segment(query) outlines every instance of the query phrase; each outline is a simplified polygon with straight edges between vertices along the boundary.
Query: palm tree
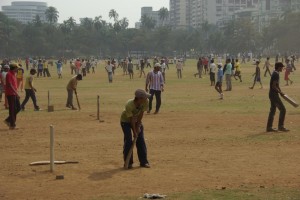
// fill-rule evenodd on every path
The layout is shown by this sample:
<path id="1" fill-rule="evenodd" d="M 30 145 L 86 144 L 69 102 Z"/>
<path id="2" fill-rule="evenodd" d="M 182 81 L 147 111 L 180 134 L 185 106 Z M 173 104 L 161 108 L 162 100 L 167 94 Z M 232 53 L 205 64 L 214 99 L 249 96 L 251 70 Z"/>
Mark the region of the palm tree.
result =
<path id="1" fill-rule="evenodd" d="M 145 15 L 143 15 L 141 19 L 141 24 L 142 28 L 148 29 L 150 30 L 155 28 L 156 22 L 156 21 L 149 17 Z"/>
<path id="2" fill-rule="evenodd" d="M 119 16 L 117 12 L 115 11 L 117 10 L 111 9 L 109 12 L 109 17 L 110 19 L 113 18 L 115 22 L 117 21 Z"/>
<path id="3" fill-rule="evenodd" d="M 164 23 L 167 18 L 168 20 L 169 15 L 169 12 L 167 8 L 163 7 L 159 10 L 159 14 L 158 12 L 160 20 L 162 21 L 162 25 L 164 26 Z"/>
<path id="4" fill-rule="evenodd" d="M 73 30 L 76 25 L 76 20 L 72 17 L 71 17 L 66 21 L 68 26 L 70 30 Z"/>
<path id="5" fill-rule="evenodd" d="M 129 21 L 126 17 L 124 18 L 120 21 L 120 26 L 121 24 L 122 29 L 126 29 L 129 25 Z"/>
<path id="6" fill-rule="evenodd" d="M 51 5 L 45 12 L 46 17 L 47 21 L 51 24 L 53 24 L 57 22 L 59 17 L 59 13 L 55 7 L 51 7 Z"/>

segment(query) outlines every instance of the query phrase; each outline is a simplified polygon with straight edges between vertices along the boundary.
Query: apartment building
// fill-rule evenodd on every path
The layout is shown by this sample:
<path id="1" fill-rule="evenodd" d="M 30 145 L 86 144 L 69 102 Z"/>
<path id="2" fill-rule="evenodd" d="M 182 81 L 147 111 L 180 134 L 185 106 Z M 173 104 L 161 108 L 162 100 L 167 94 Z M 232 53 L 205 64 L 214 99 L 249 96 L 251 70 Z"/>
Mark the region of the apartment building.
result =
<path id="1" fill-rule="evenodd" d="M 42 22 L 46 21 L 45 11 L 47 10 L 47 3 L 43 2 L 25 1 L 15 1 L 11 3 L 11 5 L 6 6 L 2 6 L 2 12 L 9 18 L 14 19 L 21 22 L 22 23 L 27 23 L 33 21 L 38 14 Z"/>

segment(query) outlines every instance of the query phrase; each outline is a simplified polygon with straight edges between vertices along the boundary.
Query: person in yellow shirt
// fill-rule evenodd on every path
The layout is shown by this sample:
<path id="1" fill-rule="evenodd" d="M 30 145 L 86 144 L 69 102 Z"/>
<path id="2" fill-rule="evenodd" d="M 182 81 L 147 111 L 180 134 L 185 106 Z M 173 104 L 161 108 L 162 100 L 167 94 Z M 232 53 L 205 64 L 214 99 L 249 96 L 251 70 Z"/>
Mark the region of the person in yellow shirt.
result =
<path id="1" fill-rule="evenodd" d="M 47 65 L 46 60 L 43 60 L 43 75 L 45 78 L 47 74 L 47 77 L 51 77 L 48 67 L 48 63 Z"/>
<path id="2" fill-rule="evenodd" d="M 241 82 L 242 82 L 241 73 L 241 64 L 240 64 L 238 59 L 236 59 L 235 67 L 236 69 L 234 76 L 235 80 L 239 80 L 235 77 L 238 77 L 240 81 Z"/>
<path id="3" fill-rule="evenodd" d="M 78 109 L 74 107 L 73 102 L 73 92 L 77 93 L 77 87 L 78 81 L 81 81 L 82 80 L 82 76 L 81 74 L 77 74 L 79 75 L 75 76 L 72 78 L 71 79 L 68 84 L 67 87 L 68 96 L 66 106 L 67 108 L 71 108 L 72 110 L 76 110 Z"/>
<path id="4" fill-rule="evenodd" d="M 32 69 L 31 68 L 30 73 L 26 78 L 25 87 L 25 91 L 26 95 L 24 100 L 21 105 L 21 110 L 23 111 L 25 110 L 25 106 L 30 98 L 32 99 L 34 106 L 34 110 L 36 111 L 40 111 L 40 109 L 38 105 L 37 106 L 37 101 L 35 93 L 37 92 L 33 85 L 34 76 L 36 73 L 37 72 L 36 69 Z"/>
<path id="5" fill-rule="evenodd" d="M 24 73 L 24 69 L 23 69 L 21 64 L 19 64 L 19 68 L 17 70 L 17 76 L 16 74 L 17 78 L 17 84 L 18 90 L 20 89 L 22 93 L 23 91 L 23 81 Z"/>

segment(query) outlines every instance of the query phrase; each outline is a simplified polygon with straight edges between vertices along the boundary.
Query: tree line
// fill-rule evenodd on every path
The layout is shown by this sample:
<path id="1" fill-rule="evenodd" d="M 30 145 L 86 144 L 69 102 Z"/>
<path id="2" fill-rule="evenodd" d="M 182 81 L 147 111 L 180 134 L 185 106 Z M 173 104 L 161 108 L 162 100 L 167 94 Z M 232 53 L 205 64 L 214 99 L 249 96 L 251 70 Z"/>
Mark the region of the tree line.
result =
<path id="1" fill-rule="evenodd" d="M 168 14 L 167 8 L 160 9 L 159 14 L 162 23 L 158 26 L 154 20 L 146 16 L 141 16 L 141 29 L 128 28 L 129 22 L 127 18 L 120 19 L 118 13 L 113 9 L 107 14 L 112 21 L 106 21 L 100 16 L 95 17 L 94 19 L 86 18 L 81 19 L 80 24 L 77 24 L 73 17 L 65 20 L 60 24 L 57 23 L 59 16 L 57 9 L 53 7 L 49 7 L 46 12 L 46 16 L 47 22 L 43 23 L 38 16 L 30 23 L 24 24 L 8 18 L 0 11 L 0 57 L 20 57 L 33 56 L 58 57 L 56 56 L 73 57 L 83 56 L 122 57 L 127 56 L 129 52 L 143 52 L 148 56 L 157 55 L 172 56 L 176 53 L 177 55 L 196 54 L 194 55 L 213 53 L 220 54 L 226 53 L 235 54 L 244 52 L 263 53 L 272 54 L 288 52 L 299 52 L 300 42 L 299 38 L 300 32 L 300 12 L 287 12 L 278 19 L 273 19 L 269 26 L 260 31 L 250 19 L 237 19 L 229 21 L 224 27 L 220 28 L 210 24 L 205 23 L 199 28 L 188 27 L 184 29 L 178 29 L 175 27 L 170 27 L 166 21 Z"/>

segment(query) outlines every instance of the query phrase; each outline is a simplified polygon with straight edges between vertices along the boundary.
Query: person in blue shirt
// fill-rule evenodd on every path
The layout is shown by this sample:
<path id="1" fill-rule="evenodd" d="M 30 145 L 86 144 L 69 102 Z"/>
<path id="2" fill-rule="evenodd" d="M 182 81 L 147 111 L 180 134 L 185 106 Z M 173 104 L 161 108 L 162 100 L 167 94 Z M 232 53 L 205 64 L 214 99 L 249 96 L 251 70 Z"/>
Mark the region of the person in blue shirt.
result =
<path id="1" fill-rule="evenodd" d="M 215 86 L 216 91 L 220 94 L 220 99 L 223 99 L 222 83 L 223 79 L 223 74 L 222 65 L 220 62 L 218 65 L 217 80 L 217 82 Z"/>
<path id="2" fill-rule="evenodd" d="M 62 66 L 63 64 L 61 60 L 59 60 L 56 62 L 58 77 L 59 79 L 62 78 Z"/>
<path id="3" fill-rule="evenodd" d="M 44 67 L 41 58 L 38 62 L 37 68 L 38 68 L 37 78 L 38 77 L 42 76 L 40 77 L 42 77 L 43 69 Z"/>

